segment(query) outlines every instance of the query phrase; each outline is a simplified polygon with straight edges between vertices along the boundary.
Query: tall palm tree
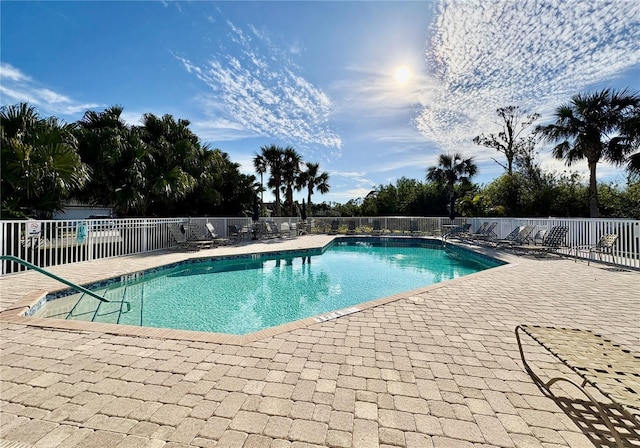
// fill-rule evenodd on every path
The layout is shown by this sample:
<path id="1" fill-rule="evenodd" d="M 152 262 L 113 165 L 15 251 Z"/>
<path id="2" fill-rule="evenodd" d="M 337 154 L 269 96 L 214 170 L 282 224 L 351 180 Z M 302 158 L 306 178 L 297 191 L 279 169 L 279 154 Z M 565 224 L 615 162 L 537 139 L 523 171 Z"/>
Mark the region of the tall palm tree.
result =
<path id="1" fill-rule="evenodd" d="M 292 147 L 289 146 L 284 149 L 283 156 L 283 170 L 282 174 L 283 188 L 285 192 L 286 201 L 288 208 L 289 217 L 293 215 L 293 191 L 297 181 L 300 170 L 300 164 L 302 163 L 302 159 L 299 153 Z"/>
<path id="2" fill-rule="evenodd" d="M 261 147 L 262 152 L 261 156 L 263 160 L 259 163 L 263 163 L 265 167 L 267 167 L 270 173 L 270 177 L 267 184 L 269 188 L 273 189 L 275 200 L 275 215 L 280 216 L 281 207 L 280 200 L 280 191 L 282 183 L 283 170 L 284 166 L 284 149 L 273 144 L 268 146 L 266 145 Z"/>
<path id="3" fill-rule="evenodd" d="M 633 116 L 637 117 L 640 100 L 640 96 L 624 90 L 620 91 L 606 89 L 595 93 L 574 95 L 570 102 L 557 108 L 555 114 L 555 123 L 539 127 L 538 130 L 547 141 L 554 143 L 559 142 L 553 149 L 553 155 L 559 159 L 564 159 L 568 166 L 579 160 L 586 159 L 589 170 L 589 205 L 591 217 L 599 217 L 596 172 L 597 165 L 602 159 L 617 164 L 625 163 L 628 155 L 637 149 L 639 131 L 637 126 L 628 126 Z"/>
<path id="4" fill-rule="evenodd" d="M 62 209 L 64 200 L 83 186 L 89 177 L 89 169 L 82 161 L 77 151 L 77 141 L 74 134 L 75 125 L 62 122 L 54 117 L 41 118 L 34 107 L 23 103 L 0 108 L 1 186 L 2 194 L 2 218 L 24 217 L 34 213 L 42 217 L 49 217 L 54 212 Z"/>
<path id="5" fill-rule="evenodd" d="M 315 189 L 322 194 L 326 194 L 330 191 L 329 178 L 329 174 L 326 172 L 319 173 L 319 163 L 305 162 L 306 170 L 301 172 L 298 181 L 299 188 L 307 188 L 307 205 L 310 213 L 312 205 L 311 198 Z"/>
<path id="6" fill-rule="evenodd" d="M 253 160 L 255 170 L 260 176 L 260 195 L 261 203 L 265 202 L 264 201 L 264 185 L 263 176 L 268 169 L 268 165 L 264 155 L 258 154 L 256 154 Z"/>
<path id="7" fill-rule="evenodd" d="M 438 166 L 432 166 L 427 169 L 427 180 L 433 181 L 447 186 L 449 198 L 449 216 L 451 220 L 455 219 L 455 201 L 456 197 L 455 190 L 455 185 L 458 183 L 464 184 L 469 183 L 471 178 L 477 173 L 478 169 L 473 157 L 468 158 L 464 158 L 458 153 L 452 154 L 440 154 L 438 161 Z"/>

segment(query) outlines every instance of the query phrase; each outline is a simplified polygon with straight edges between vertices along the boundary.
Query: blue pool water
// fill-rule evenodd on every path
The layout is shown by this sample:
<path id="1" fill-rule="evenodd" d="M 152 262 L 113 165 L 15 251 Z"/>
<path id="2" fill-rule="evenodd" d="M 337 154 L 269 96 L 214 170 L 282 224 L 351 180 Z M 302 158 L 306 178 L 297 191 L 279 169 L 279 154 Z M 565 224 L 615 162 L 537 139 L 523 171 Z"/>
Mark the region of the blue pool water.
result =
<path id="1" fill-rule="evenodd" d="M 444 250 L 437 246 L 423 244 L 373 244 L 354 239 L 335 244 L 322 252 L 301 252 L 222 260 L 211 259 L 180 265 L 150 273 L 107 287 L 106 296 L 115 303 L 101 305 L 97 310 L 94 299 L 82 298 L 75 310 L 71 313 L 73 318 L 142 326 L 239 334 L 243 334 L 352 306 L 364 302 L 469 274 L 495 266 L 499 263 L 473 256 L 468 251 Z"/>

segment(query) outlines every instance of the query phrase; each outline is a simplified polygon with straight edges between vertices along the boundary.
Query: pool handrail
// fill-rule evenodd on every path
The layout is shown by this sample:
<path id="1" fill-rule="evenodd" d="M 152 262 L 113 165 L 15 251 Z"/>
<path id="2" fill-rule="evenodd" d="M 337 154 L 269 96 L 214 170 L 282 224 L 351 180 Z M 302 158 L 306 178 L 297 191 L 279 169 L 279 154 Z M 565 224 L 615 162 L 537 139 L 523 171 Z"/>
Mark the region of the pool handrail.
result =
<path id="1" fill-rule="evenodd" d="M 86 294 L 103 302 L 110 302 L 110 300 L 100 296 L 93 292 L 81 286 L 60 277 L 35 265 L 20 258 L 14 256 L 8 255 L 0 255 L 0 260 L 5 260 L 14 262 L 25 266 L 44 275 L 54 279 L 60 282 L 76 289 L 85 294 Z"/>

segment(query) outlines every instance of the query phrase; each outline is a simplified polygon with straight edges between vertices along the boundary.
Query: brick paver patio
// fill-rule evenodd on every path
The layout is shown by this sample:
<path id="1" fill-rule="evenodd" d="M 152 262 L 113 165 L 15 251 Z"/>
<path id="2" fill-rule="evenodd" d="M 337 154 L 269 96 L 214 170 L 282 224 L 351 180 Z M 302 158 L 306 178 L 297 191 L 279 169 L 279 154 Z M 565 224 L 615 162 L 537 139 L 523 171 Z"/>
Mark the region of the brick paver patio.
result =
<path id="1" fill-rule="evenodd" d="M 640 340 L 640 273 L 558 258 L 532 259 L 503 255 L 511 264 L 401 295 L 394 300 L 345 317 L 233 343 L 173 339 L 160 333 L 147 336 L 118 335 L 97 331 L 36 327 L 10 317 L 1 317 L 0 398 L 0 446 L 75 447 L 262 447 L 267 448 L 354 447 L 588 447 L 606 444 L 607 432 L 578 391 L 568 386 L 558 386 L 556 400 L 545 396 L 522 369 L 513 330 L 520 323 L 588 328 L 605 335 L 636 351 Z M 179 252 L 107 260 L 51 269 L 69 280 L 96 279 L 189 257 L 324 245 L 331 236 L 304 237 L 189 253 Z M 7 310 L 35 291 L 56 288 L 60 285 L 32 272 L 0 278 L 0 309 Z M 530 344 L 526 346 L 532 362 L 548 376 L 566 370 L 540 347 Z M 630 446 L 640 446 L 637 433 L 630 422 L 625 422 L 631 432 L 626 438 Z"/>

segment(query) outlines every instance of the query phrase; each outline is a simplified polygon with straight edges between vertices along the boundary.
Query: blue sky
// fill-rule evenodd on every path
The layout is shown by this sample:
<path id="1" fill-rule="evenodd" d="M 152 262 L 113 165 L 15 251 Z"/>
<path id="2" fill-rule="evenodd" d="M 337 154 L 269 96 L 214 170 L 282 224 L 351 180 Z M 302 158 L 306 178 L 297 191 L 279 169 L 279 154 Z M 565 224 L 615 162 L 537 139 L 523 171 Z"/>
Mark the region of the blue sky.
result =
<path id="1" fill-rule="evenodd" d="M 0 6 L 0 104 L 5 105 L 27 100 L 42 113 L 75 122 L 88 109 L 102 110 L 113 105 L 123 105 L 126 122 L 138 124 L 142 113 L 166 114 L 190 120 L 192 129 L 210 146 L 223 150 L 249 174 L 254 174 L 252 159 L 262 145 L 294 146 L 306 161 L 317 162 L 330 174 L 331 192 L 313 200 L 342 202 L 364 196 L 377 185 L 393 183 L 402 176 L 424 180 L 426 168 L 437 163 L 438 154 L 452 150 L 476 158 L 480 171 L 475 181 L 486 184 L 504 171 L 492 159 L 501 155 L 471 142 L 477 134 L 497 132 L 495 109 L 512 104 L 543 114 L 539 124 L 549 120 L 554 109 L 577 93 L 610 87 L 640 90 L 640 2 L 633 0 L 602 1 L 552 0 L 434 0 L 430 1 L 280 2 L 69 1 L 63 2 L 1 1 Z M 548 148 L 541 146 L 540 161 L 547 170 L 565 171 L 567 167 L 551 158 Z M 598 166 L 601 180 L 622 181 L 623 171 L 603 164 Z M 586 174 L 586 162 L 570 167 Z"/>

